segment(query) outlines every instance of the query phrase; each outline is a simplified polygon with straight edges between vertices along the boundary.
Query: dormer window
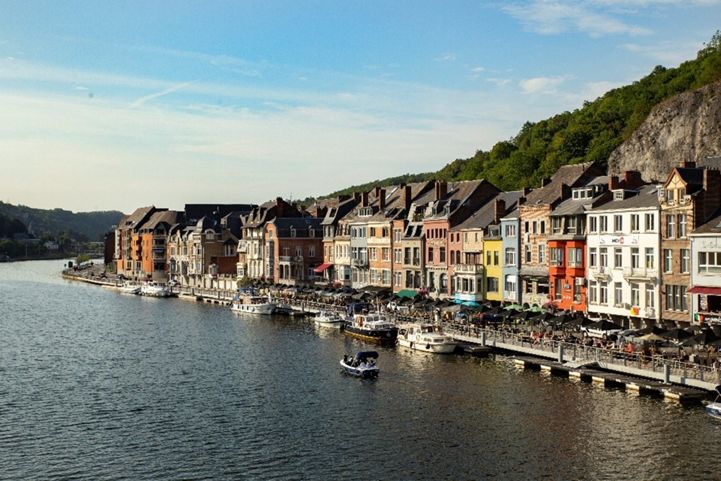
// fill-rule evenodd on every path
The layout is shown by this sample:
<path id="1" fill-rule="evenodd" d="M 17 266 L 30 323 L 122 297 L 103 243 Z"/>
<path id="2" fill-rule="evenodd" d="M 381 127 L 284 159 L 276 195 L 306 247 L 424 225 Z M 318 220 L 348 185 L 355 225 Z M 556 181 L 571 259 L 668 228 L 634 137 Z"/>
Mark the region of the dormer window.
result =
<path id="1" fill-rule="evenodd" d="M 292 225 L 290 228 L 290 237 L 296 237 L 296 230 Z"/>

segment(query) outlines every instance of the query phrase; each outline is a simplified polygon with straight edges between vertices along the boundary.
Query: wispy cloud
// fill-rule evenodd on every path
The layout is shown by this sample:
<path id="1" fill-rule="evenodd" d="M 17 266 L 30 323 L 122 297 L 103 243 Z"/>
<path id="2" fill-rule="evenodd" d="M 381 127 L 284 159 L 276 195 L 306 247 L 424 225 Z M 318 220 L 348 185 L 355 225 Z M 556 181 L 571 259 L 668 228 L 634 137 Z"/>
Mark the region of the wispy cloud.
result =
<path id="1" fill-rule="evenodd" d="M 655 60 L 669 66 L 675 66 L 686 60 L 694 58 L 696 53 L 703 47 L 703 42 L 699 41 L 671 42 L 667 41 L 659 41 L 649 45 L 645 45 L 636 43 L 626 43 L 621 46 L 627 50 Z"/>
<path id="2" fill-rule="evenodd" d="M 456 60 L 457 58 L 456 54 L 448 52 L 449 53 L 444 53 L 434 59 L 435 61 L 442 62 L 452 62 Z"/>
<path id="3" fill-rule="evenodd" d="M 556 92 L 558 86 L 564 82 L 569 77 L 563 76 L 558 76 L 556 77 L 538 77 L 520 80 L 519 85 L 523 93 L 527 94 L 546 93 L 551 93 Z"/>
<path id="4" fill-rule="evenodd" d="M 635 36 L 651 34 L 650 30 L 644 27 L 631 24 L 604 12 L 589 3 L 572 2 L 565 0 L 532 0 L 525 3 L 503 6 L 504 11 L 518 20 L 528 29 L 542 34 L 557 34 L 569 31 L 576 31 L 596 37 L 598 36 L 618 34 Z"/>

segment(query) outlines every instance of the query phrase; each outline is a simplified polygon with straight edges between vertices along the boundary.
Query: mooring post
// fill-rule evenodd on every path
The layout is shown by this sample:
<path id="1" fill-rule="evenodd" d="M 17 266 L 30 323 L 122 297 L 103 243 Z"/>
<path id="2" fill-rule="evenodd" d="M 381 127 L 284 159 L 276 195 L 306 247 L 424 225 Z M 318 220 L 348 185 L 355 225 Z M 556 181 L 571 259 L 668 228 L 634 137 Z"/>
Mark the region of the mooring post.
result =
<path id="1" fill-rule="evenodd" d="M 670 366 L 669 364 L 664 364 L 664 383 L 669 384 L 670 384 L 671 371 Z"/>
<path id="2" fill-rule="evenodd" d="M 486 333 L 487 332 L 483 331 L 481 333 L 481 344 L 482 346 L 486 346 Z"/>
<path id="3" fill-rule="evenodd" d="M 564 348 L 563 344 L 559 343 L 558 346 L 558 361 L 559 363 L 563 363 L 564 352 Z"/>

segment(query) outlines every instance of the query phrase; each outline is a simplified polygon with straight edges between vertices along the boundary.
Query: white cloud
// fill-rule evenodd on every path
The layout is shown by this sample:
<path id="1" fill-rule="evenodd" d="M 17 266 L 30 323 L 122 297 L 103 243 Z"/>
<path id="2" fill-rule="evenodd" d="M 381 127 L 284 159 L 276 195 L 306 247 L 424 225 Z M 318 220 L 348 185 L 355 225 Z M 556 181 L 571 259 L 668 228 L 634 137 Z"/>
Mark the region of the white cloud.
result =
<path id="1" fill-rule="evenodd" d="M 506 5 L 503 10 L 521 22 L 530 30 L 544 34 L 557 34 L 569 31 L 577 31 L 593 36 L 619 34 L 636 36 L 650 34 L 651 31 L 643 27 L 627 23 L 619 19 L 595 9 L 589 4 L 559 0 L 531 0 L 524 4 Z"/>
<path id="2" fill-rule="evenodd" d="M 547 93 L 552 93 L 556 92 L 556 88 L 568 78 L 565 76 L 560 76 L 556 77 L 538 77 L 521 80 L 519 83 L 520 87 L 524 94 Z"/>

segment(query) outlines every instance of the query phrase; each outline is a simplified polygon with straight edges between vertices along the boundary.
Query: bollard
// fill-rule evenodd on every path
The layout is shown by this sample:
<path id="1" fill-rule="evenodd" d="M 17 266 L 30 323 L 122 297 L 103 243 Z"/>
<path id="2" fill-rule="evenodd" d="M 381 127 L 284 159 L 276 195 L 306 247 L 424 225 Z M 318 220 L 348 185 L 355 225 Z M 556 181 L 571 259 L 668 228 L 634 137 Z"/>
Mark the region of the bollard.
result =
<path id="1" fill-rule="evenodd" d="M 670 366 L 671 365 L 665 364 L 664 365 L 664 374 L 663 372 L 664 378 L 664 383 L 669 384 L 670 384 L 671 371 Z"/>
<path id="2" fill-rule="evenodd" d="M 486 333 L 487 332 L 483 331 L 481 333 L 481 345 L 485 347 L 486 345 Z"/>
<path id="3" fill-rule="evenodd" d="M 558 348 L 558 361 L 559 363 L 563 363 L 564 351 L 564 347 L 563 345 L 559 343 Z"/>

